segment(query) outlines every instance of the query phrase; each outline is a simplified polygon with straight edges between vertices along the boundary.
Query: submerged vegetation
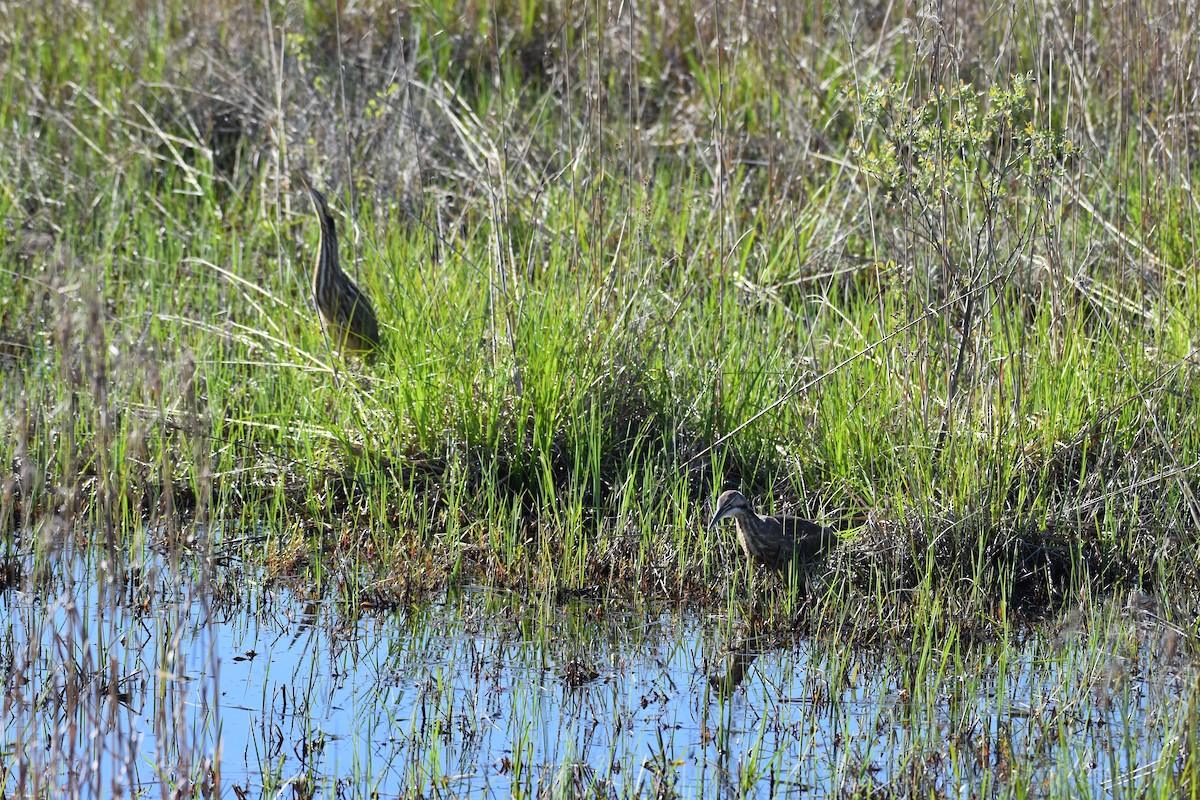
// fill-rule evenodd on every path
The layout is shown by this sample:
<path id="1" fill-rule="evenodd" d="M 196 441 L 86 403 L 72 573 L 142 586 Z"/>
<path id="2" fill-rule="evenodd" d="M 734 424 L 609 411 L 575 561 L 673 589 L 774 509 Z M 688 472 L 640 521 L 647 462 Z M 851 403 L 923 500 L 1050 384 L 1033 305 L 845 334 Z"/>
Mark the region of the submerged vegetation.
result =
<path id="1" fill-rule="evenodd" d="M 1172 658 L 1191 652 L 1200 578 L 1199 273 L 1197 266 L 1200 31 L 1194 15 L 1173 3 L 1063 7 L 1059 4 L 586 4 L 166 3 L 0 5 L 0 218 L 0 581 L 8 592 L 66 584 L 65 556 L 94 553 L 102 579 L 129 586 L 151 552 L 219 587 L 224 565 L 243 562 L 308 599 L 334 597 L 354 619 L 480 584 L 548 598 L 610 599 L 732 610 L 773 642 L 808 633 L 858 645 L 888 643 L 926 667 L 975 638 L 994 641 L 1102 598 L 1149 595 L 1172 632 Z M 838 545 L 795 591 L 748 568 L 731 531 L 704 528 L 723 489 L 738 489 L 766 513 L 798 514 L 839 531 Z M 325 189 L 339 229 L 342 267 L 372 300 L 385 346 L 370 360 L 343 358 L 320 326 L 308 283 L 319 237 L 303 181 Z"/>

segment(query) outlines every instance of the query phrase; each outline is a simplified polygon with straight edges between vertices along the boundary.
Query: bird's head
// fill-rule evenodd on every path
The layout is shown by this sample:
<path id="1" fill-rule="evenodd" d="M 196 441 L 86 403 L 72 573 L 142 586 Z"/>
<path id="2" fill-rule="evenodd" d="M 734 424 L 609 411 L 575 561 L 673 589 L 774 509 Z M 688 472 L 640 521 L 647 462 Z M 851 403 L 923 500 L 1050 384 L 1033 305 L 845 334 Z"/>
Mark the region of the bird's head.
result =
<path id="1" fill-rule="evenodd" d="M 333 225 L 334 221 L 329 209 L 325 196 L 313 186 L 309 183 L 305 182 L 304 187 L 307 191 L 312 202 L 315 211 L 323 224 Z"/>
<path id="2" fill-rule="evenodd" d="M 707 527 L 711 529 L 722 520 L 732 516 L 747 515 L 753 513 L 748 501 L 742 493 L 736 490 L 728 490 L 721 494 L 717 501 L 715 515 Z"/>

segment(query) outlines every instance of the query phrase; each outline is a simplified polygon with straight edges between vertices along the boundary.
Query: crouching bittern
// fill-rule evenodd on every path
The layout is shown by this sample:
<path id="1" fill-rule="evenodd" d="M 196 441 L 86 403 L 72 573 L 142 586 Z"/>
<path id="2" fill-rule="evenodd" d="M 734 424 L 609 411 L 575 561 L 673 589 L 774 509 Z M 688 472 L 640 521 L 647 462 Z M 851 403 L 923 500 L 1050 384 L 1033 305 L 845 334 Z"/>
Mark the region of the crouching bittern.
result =
<path id="1" fill-rule="evenodd" d="M 755 512 L 743 494 L 735 490 L 728 490 L 718 498 L 716 512 L 708 527 L 712 529 L 720 521 L 729 517 L 734 517 L 739 542 L 747 557 L 753 562 L 760 563 L 771 569 L 783 569 L 795 559 L 811 559 L 836 544 L 837 536 L 833 531 L 809 520 L 790 516 L 776 516 L 762 517 Z"/>
<path id="2" fill-rule="evenodd" d="M 339 350 L 347 354 L 365 355 L 381 347 L 377 320 L 369 299 L 342 270 L 339 264 L 336 225 L 322 193 L 305 184 L 320 222 L 320 237 L 317 256 L 312 275 L 312 289 L 317 310 L 327 333 Z"/>

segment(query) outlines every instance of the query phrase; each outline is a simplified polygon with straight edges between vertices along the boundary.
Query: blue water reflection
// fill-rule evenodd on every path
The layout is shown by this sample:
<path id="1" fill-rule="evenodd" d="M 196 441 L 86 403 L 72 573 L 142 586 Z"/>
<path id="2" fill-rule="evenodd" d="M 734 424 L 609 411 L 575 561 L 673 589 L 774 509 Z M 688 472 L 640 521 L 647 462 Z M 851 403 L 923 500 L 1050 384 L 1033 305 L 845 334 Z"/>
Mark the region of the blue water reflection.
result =
<path id="1" fill-rule="evenodd" d="M 911 651 L 847 651 L 834 640 L 793 642 L 760 652 L 740 686 L 725 695 L 711 684 L 740 628 L 726 616 L 652 606 L 633 608 L 588 601 L 557 602 L 479 588 L 406 610 L 347 615 L 347 602 L 303 600 L 295 588 L 264 588 L 242 573 L 230 579 L 149 569 L 107 594 L 96 591 L 98 564 L 90 563 L 64 585 L 4 593 L 6 690 L 3 745 L 10 793 L 45 784 L 80 788 L 85 797 L 178 790 L 200 793 L 206 780 L 225 797 L 298 794 L 508 796 L 774 795 L 835 796 L 847 791 L 905 787 L 944 796 L 1071 792 L 1081 786 L 1101 795 L 1134 792 L 1180 749 L 1195 672 L 1145 619 L 1114 607 L 1106 624 L 1049 631 L 1000 644 L 968 647 L 951 638 L 917 642 Z"/>

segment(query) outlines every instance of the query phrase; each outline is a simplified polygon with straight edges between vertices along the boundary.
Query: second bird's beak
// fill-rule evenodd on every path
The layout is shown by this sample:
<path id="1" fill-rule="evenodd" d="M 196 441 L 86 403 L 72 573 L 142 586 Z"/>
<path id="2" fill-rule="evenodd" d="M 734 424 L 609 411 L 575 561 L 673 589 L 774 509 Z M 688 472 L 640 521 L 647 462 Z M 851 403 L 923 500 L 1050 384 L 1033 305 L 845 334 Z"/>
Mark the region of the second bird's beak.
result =
<path id="1" fill-rule="evenodd" d="M 737 506 L 731 504 L 718 508 L 713 518 L 707 526 L 709 530 L 713 529 L 720 521 L 732 515 L 737 510 Z"/>

